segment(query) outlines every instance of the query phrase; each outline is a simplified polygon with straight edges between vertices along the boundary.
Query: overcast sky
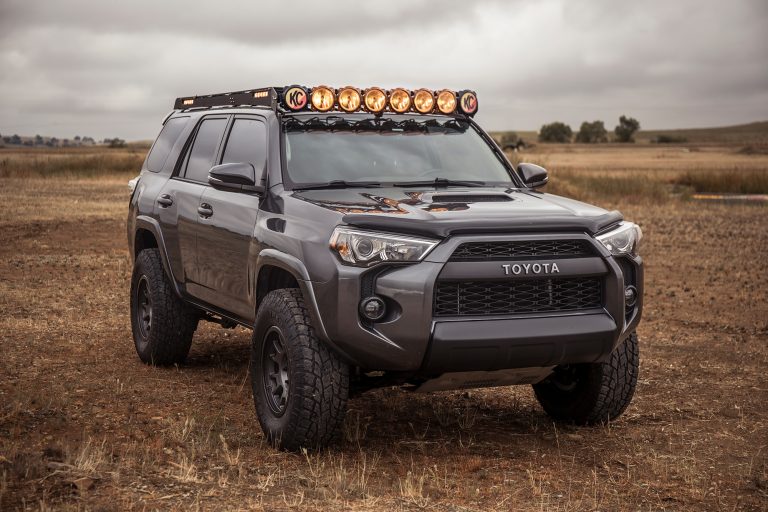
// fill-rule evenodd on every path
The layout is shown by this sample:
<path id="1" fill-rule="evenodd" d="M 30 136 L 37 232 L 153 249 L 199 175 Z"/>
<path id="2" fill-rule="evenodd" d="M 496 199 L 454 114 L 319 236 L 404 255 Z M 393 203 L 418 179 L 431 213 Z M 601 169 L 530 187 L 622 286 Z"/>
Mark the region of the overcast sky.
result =
<path id="1" fill-rule="evenodd" d="M 85 1 L 0 0 L 0 134 L 109 137 L 116 136 L 132 140 L 154 138 L 175 97 L 288 84 L 473 88 L 479 93 L 478 120 L 486 129 L 538 129 L 543 123 L 561 119 L 577 128 L 583 120 L 601 119 L 612 129 L 621 113 L 638 118 L 644 128 L 704 127 L 768 119 L 768 2 L 764 0 L 687 0 L 631 1 L 602 0 L 436 1 L 418 0 L 261 2 L 256 0 L 201 2 L 158 0 Z"/>

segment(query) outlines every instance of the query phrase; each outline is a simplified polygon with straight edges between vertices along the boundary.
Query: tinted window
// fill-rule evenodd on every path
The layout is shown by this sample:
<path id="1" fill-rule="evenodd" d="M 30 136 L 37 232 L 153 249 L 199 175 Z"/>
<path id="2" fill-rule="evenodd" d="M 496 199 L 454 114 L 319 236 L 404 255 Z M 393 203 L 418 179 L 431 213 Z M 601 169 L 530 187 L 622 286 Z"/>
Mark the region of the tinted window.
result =
<path id="1" fill-rule="evenodd" d="M 266 159 L 266 129 L 265 124 L 257 120 L 249 119 L 236 119 L 231 130 L 223 156 L 222 163 L 252 163 L 258 172 Z"/>
<path id="2" fill-rule="evenodd" d="M 473 180 L 496 183 L 511 183 L 511 178 L 506 167 L 491 148 L 469 122 L 447 118 L 432 118 L 422 121 L 402 117 L 381 121 L 371 118 L 334 116 L 333 118 L 288 121 L 284 124 L 287 167 L 290 178 L 294 184 L 327 182 L 333 180 L 395 182 L 421 181 L 442 178 L 456 180 Z"/>
<path id="3" fill-rule="evenodd" d="M 167 120 L 164 126 L 155 142 L 147 159 L 147 168 L 153 172 L 161 172 L 170 152 L 181 133 L 189 118 L 187 117 L 179 117 Z"/>
<path id="4" fill-rule="evenodd" d="M 206 119 L 201 124 L 199 128 L 189 155 L 185 174 L 185 178 L 197 181 L 207 182 L 208 173 L 212 166 L 215 158 L 219 143 L 223 135 L 227 123 L 227 119 Z"/>

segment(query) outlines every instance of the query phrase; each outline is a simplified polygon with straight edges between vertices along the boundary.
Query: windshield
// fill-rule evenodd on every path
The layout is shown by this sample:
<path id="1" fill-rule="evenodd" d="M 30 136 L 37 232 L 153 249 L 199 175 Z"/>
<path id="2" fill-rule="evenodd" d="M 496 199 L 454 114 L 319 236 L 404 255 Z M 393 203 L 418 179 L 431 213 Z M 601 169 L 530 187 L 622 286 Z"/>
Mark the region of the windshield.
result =
<path id="1" fill-rule="evenodd" d="M 288 118 L 283 124 L 288 179 L 296 187 L 312 184 L 335 182 L 352 184 L 356 182 L 405 184 L 415 182 L 475 181 L 485 183 L 511 183 L 510 175 L 505 165 L 469 121 L 450 118 L 415 119 L 407 116 L 393 116 L 389 118 L 376 118 L 372 116 L 329 116 L 305 118 Z"/>

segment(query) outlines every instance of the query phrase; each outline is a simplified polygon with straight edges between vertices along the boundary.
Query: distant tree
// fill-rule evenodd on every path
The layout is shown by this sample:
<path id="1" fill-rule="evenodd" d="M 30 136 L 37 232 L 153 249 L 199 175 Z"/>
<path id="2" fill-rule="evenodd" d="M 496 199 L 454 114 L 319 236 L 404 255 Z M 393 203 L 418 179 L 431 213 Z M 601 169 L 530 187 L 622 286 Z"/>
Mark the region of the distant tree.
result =
<path id="1" fill-rule="evenodd" d="M 11 138 L 11 139 L 10 143 L 19 145 L 23 143 L 22 142 L 21 138 L 18 134 L 14 134 Z"/>
<path id="2" fill-rule="evenodd" d="M 575 142 L 580 143 L 600 143 L 607 142 L 607 130 L 605 129 L 603 121 L 597 121 L 590 122 L 583 122 L 575 137 Z"/>
<path id="3" fill-rule="evenodd" d="M 80 142 L 81 141 L 81 137 L 78 135 L 77 134 L 74 138 L 75 143 L 76 142 Z"/>
<path id="4" fill-rule="evenodd" d="M 123 148 L 127 146 L 127 144 L 125 140 L 115 137 L 117 138 L 109 139 L 105 139 L 105 140 L 110 148 Z"/>
<path id="5" fill-rule="evenodd" d="M 617 125 L 614 131 L 615 133 L 617 142 L 635 142 L 633 137 L 640 127 L 640 123 L 636 119 L 622 115 L 619 120 L 619 125 Z"/>
<path id="6" fill-rule="evenodd" d="M 42 136 L 38 134 L 34 138 L 34 144 L 37 145 L 43 145 L 44 141 Z"/>
<path id="7" fill-rule="evenodd" d="M 49 145 L 52 147 L 57 147 L 59 143 L 59 140 L 55 137 L 51 137 L 51 139 L 49 139 Z"/>
<path id="8" fill-rule="evenodd" d="M 538 139 L 540 142 L 551 143 L 570 143 L 573 134 L 571 128 L 567 125 L 561 122 L 554 122 L 552 123 L 543 125 L 539 132 Z"/>

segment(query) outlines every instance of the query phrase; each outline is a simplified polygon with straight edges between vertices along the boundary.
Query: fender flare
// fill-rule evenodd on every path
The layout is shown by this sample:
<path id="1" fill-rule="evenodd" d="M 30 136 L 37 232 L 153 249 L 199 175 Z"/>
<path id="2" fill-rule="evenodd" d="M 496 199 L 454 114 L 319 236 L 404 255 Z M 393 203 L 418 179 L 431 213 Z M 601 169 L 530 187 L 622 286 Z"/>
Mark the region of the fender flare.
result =
<path id="1" fill-rule="evenodd" d="M 178 296 L 182 296 L 181 290 L 170 265 L 164 238 L 158 221 L 151 217 L 144 215 L 138 215 L 135 220 L 135 224 L 133 232 L 133 238 L 131 241 L 131 257 L 134 258 L 136 232 L 140 229 L 144 229 L 152 233 L 156 240 L 161 257 L 162 264 L 167 276 L 170 280 L 175 291 Z"/>
<path id="2" fill-rule="evenodd" d="M 320 338 L 336 350 L 340 354 L 345 355 L 332 341 L 328 335 L 319 310 L 309 274 L 303 262 L 294 256 L 272 248 L 262 249 L 258 256 L 254 271 L 254 296 L 258 286 L 258 277 L 262 268 L 266 266 L 274 266 L 283 269 L 292 275 L 296 280 L 303 296 L 315 329 Z"/>

